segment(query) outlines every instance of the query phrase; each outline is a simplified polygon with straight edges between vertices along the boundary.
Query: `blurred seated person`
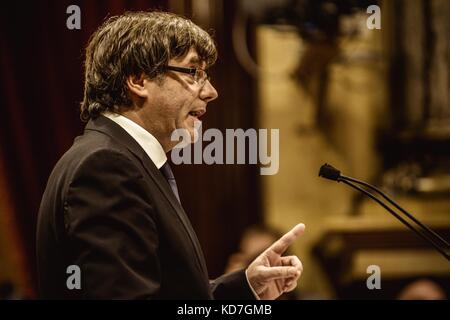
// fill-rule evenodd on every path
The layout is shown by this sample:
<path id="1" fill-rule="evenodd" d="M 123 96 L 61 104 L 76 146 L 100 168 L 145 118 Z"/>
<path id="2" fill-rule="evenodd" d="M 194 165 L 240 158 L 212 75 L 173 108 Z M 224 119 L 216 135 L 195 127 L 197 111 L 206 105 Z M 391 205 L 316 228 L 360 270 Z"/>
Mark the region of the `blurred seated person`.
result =
<path id="1" fill-rule="evenodd" d="M 446 300 L 447 298 L 444 289 L 435 282 L 431 280 L 427 279 L 419 279 L 409 284 L 402 289 L 398 296 L 398 300 Z"/>

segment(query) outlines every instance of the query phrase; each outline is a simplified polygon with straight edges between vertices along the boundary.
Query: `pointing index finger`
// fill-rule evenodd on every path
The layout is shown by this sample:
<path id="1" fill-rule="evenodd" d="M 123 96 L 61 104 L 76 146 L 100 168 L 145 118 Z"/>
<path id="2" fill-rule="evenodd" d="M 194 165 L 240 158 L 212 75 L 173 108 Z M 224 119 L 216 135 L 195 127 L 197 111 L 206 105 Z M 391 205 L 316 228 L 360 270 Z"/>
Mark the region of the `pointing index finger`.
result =
<path id="1" fill-rule="evenodd" d="M 296 239 L 299 235 L 303 233 L 305 229 L 305 225 L 303 223 L 299 223 L 301 224 L 298 224 L 288 232 L 285 234 L 278 240 L 270 246 L 268 250 L 280 255 L 282 255 L 287 249 Z"/>

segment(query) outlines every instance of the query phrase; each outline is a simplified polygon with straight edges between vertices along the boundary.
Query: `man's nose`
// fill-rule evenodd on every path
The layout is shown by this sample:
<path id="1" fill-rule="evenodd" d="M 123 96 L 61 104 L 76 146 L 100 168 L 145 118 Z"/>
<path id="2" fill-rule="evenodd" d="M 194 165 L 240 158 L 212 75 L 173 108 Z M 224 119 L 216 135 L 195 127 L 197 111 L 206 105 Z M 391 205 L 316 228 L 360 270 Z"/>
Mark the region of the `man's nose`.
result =
<path id="1" fill-rule="evenodd" d="M 206 81 L 200 92 L 200 98 L 205 101 L 208 102 L 215 100 L 218 96 L 218 92 L 210 82 L 211 81 L 207 80 Z"/>

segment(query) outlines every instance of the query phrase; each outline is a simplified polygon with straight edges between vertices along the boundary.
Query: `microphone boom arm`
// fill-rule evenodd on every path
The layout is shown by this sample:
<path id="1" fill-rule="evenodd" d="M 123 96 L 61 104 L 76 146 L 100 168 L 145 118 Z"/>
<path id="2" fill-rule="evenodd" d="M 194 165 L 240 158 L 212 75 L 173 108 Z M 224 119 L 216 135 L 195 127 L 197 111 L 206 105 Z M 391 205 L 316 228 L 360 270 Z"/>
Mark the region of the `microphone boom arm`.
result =
<path id="1" fill-rule="evenodd" d="M 425 233 L 421 232 L 415 228 L 409 223 L 374 195 L 360 187 L 351 182 L 344 179 L 340 179 L 339 182 L 342 182 L 363 193 L 370 197 L 373 200 L 379 204 L 395 217 L 407 227 L 418 235 L 427 242 L 429 243 L 449 261 L 450 261 L 450 255 L 443 249 L 438 245 Z"/>
<path id="2" fill-rule="evenodd" d="M 418 220 L 411 214 L 399 205 L 382 191 L 378 188 L 370 184 L 356 179 L 342 175 L 340 175 L 341 181 L 344 180 L 353 182 L 364 186 L 372 190 L 373 190 L 379 194 L 390 203 L 403 213 L 418 225 L 425 231 L 435 237 L 448 249 L 450 246 L 448 242 L 444 240 L 441 236 L 425 225 Z"/>
<path id="3" fill-rule="evenodd" d="M 422 223 L 388 196 L 384 192 L 368 183 L 349 177 L 342 175 L 339 170 L 328 164 L 321 165 L 319 172 L 319 176 L 333 181 L 342 182 L 363 193 L 379 204 L 406 226 L 417 234 L 423 239 L 430 244 L 450 262 L 450 257 L 447 252 L 450 246 L 446 240 L 445 240 L 435 232 Z M 361 185 L 366 188 L 374 191 L 382 197 L 416 224 L 417 230 L 412 224 L 406 220 L 380 199 L 367 190 L 357 185 Z"/>

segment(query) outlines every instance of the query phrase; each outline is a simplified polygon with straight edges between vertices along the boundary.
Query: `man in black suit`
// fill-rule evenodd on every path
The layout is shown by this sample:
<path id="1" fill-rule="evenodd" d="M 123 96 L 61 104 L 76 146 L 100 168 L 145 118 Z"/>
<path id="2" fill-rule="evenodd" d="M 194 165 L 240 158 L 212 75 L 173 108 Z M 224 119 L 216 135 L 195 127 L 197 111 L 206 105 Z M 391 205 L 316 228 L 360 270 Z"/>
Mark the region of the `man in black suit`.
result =
<path id="1" fill-rule="evenodd" d="M 251 263 L 248 268 L 210 281 L 202 252 L 194 231 L 180 203 L 175 181 L 165 155 L 177 144 L 170 139 L 173 130 L 184 129 L 194 136 L 194 123 L 206 110 L 207 103 L 218 97 L 204 70 L 214 63 L 217 55 L 215 45 L 208 34 L 189 20 L 170 13 L 156 12 L 134 12 L 108 19 L 92 36 L 86 51 L 84 99 L 81 108 L 81 119 L 88 121 L 83 135 L 76 138 L 73 145 L 57 163 L 49 179 L 40 207 L 37 235 L 38 275 L 41 298 L 49 299 L 81 298 L 86 299 L 227 299 L 274 299 L 284 292 L 294 290 L 302 270 L 301 261 L 296 256 L 282 257 L 284 251 L 304 229 L 303 223 L 296 226 Z M 78 267 L 80 282 L 78 286 L 70 286 L 68 269 Z"/>

